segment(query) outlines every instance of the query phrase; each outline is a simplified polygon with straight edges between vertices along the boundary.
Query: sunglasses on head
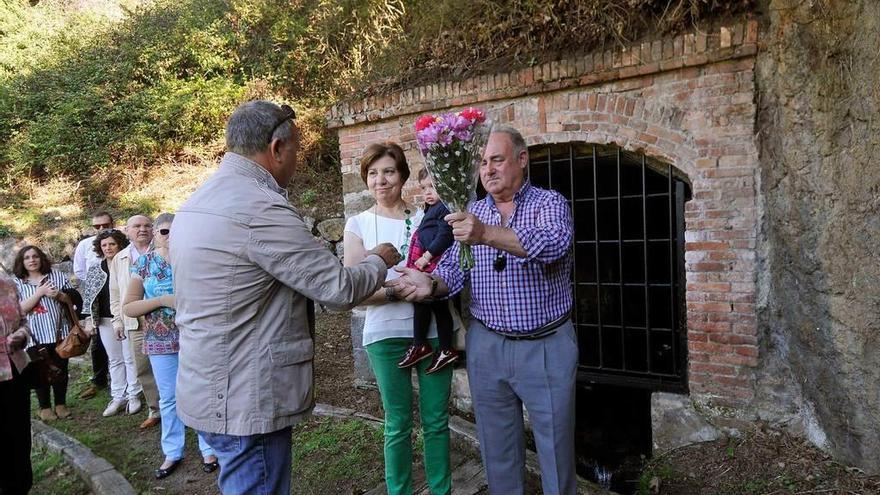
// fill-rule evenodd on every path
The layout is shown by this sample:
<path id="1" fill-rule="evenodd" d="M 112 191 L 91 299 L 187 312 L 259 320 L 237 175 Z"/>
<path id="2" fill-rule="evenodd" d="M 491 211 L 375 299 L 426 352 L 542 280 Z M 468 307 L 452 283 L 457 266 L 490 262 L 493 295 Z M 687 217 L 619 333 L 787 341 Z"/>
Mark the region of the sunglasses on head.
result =
<path id="1" fill-rule="evenodd" d="M 296 120 L 296 113 L 294 109 L 290 106 L 285 104 L 281 106 L 282 111 L 284 111 L 285 115 L 275 123 L 275 124 L 271 129 L 268 134 L 268 142 L 271 143 L 274 132 L 285 122 L 289 120 Z"/>

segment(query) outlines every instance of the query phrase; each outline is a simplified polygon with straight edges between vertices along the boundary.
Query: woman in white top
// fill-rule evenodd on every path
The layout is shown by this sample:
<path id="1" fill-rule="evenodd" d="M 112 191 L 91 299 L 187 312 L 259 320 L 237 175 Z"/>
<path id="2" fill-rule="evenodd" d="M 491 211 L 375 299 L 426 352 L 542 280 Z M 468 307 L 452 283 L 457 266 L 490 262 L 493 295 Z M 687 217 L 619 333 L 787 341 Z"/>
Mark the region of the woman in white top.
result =
<path id="1" fill-rule="evenodd" d="M 367 307 L 363 336 L 363 342 L 378 384 L 385 412 L 384 453 L 387 490 L 389 495 L 412 494 L 412 402 L 413 398 L 412 375 L 414 369 L 419 379 L 419 408 L 424 441 L 425 472 L 432 495 L 447 495 L 452 492 L 449 453 L 448 403 L 453 369 L 449 367 L 431 374 L 424 373 L 429 364 L 426 360 L 410 368 L 400 369 L 398 365 L 412 341 L 413 308 L 410 303 L 398 301 L 390 290 L 380 289 L 361 304 Z M 403 151 L 395 142 L 369 144 L 361 159 L 360 174 L 377 205 L 347 220 L 344 236 L 344 266 L 353 266 L 363 260 L 369 250 L 384 242 L 392 243 L 406 259 L 410 240 L 424 213 L 402 200 L 402 189 L 410 173 Z M 428 336 L 436 348 L 436 329 L 433 323 Z M 400 274 L 390 269 L 386 280 L 394 279 Z"/>

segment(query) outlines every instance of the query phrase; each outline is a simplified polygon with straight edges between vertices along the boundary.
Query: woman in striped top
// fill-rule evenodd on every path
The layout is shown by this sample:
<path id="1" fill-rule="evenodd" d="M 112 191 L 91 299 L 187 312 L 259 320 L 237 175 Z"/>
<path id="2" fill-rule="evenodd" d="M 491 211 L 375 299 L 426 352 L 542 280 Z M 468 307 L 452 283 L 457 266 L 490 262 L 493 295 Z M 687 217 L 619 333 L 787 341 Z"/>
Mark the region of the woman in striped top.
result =
<path id="1" fill-rule="evenodd" d="M 13 266 L 14 279 L 18 290 L 22 313 L 26 314 L 33 339 L 28 345 L 44 347 L 60 365 L 63 371 L 60 379 L 50 387 L 41 387 L 35 390 L 40 407 L 39 416 L 44 421 L 70 417 L 70 413 L 66 406 L 66 396 L 68 381 L 68 360 L 60 358 L 54 349 L 58 341 L 57 329 L 61 330 L 60 338 L 63 339 L 69 332 L 69 323 L 63 316 L 63 304 L 71 303 L 69 298 L 62 290 L 72 288 L 68 279 L 61 271 L 51 269 L 51 262 L 46 254 L 36 246 L 24 246 L 17 254 Z M 55 408 L 51 407 L 50 388 L 54 396 Z"/>

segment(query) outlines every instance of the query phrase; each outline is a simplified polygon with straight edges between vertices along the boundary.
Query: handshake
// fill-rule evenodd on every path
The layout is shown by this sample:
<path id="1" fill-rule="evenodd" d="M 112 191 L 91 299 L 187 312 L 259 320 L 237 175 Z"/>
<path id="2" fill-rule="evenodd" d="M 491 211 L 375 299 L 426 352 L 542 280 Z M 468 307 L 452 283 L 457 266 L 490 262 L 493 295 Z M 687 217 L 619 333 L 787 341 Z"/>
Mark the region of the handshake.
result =
<path id="1" fill-rule="evenodd" d="M 396 265 L 402 260 L 402 256 L 394 246 L 390 243 L 383 243 L 378 245 L 368 252 L 367 255 L 374 254 L 382 258 L 385 263 L 387 268 L 390 268 Z"/>

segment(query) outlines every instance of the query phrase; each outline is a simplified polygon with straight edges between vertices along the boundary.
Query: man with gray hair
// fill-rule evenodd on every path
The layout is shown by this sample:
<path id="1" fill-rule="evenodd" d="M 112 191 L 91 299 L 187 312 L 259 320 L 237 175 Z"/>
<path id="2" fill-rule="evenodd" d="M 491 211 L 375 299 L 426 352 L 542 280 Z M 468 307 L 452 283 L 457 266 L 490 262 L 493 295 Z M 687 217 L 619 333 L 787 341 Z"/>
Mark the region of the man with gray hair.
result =
<path id="1" fill-rule="evenodd" d="M 148 357 L 143 351 L 144 330 L 141 325 L 141 320 L 125 316 L 122 310 L 122 304 L 127 294 L 131 277 L 131 267 L 137 262 L 138 258 L 148 252 L 153 238 L 153 223 L 151 218 L 145 215 L 133 215 L 127 221 L 125 231 L 131 244 L 118 252 L 108 264 L 109 274 L 109 300 L 112 316 L 112 324 L 119 340 L 127 339 L 135 364 L 138 382 L 128 390 L 127 413 L 136 414 L 143 407 L 138 395 L 142 391 L 149 409 L 148 417 L 139 427 L 143 429 L 158 425 L 160 421 L 159 396 Z M 120 401 L 113 400 L 104 412 L 104 416 L 111 416 L 117 413 L 125 404 Z"/>
<path id="2" fill-rule="evenodd" d="M 578 346 L 570 315 L 572 306 L 571 273 L 572 216 L 567 202 L 561 194 L 532 186 L 525 177 L 529 153 L 520 132 L 510 126 L 498 126 L 490 134 L 480 168 L 480 179 L 488 195 L 464 212 L 447 215 L 455 240 L 474 246 L 475 268 L 464 272 L 459 265 L 459 243 L 453 246 L 431 275 L 412 269 L 400 269 L 405 275 L 389 283 L 399 296 L 412 301 L 454 295 L 470 283 L 472 317 L 467 334 L 467 368 L 481 452 L 491 494 L 523 494 L 524 487 L 525 447 L 523 407 L 528 411 L 541 469 L 543 493 L 547 495 L 575 495 L 576 489 L 574 438 L 575 388 Z"/>
<path id="3" fill-rule="evenodd" d="M 315 240 L 294 208 L 288 202 L 286 187 L 296 171 L 299 136 L 293 109 L 264 101 L 253 101 L 240 105 L 229 118 L 226 130 L 227 151 L 217 172 L 202 185 L 178 211 L 171 234 L 170 250 L 180 343 L 177 395 L 178 414 L 184 423 L 202 432 L 220 460 L 219 484 L 223 495 L 259 493 L 286 494 L 290 492 L 291 462 L 291 426 L 309 416 L 313 407 L 313 309 L 309 299 L 337 307 L 352 307 L 382 287 L 387 268 L 399 262 L 399 254 L 391 244 L 380 244 L 359 264 L 345 269 L 332 254 Z"/>

